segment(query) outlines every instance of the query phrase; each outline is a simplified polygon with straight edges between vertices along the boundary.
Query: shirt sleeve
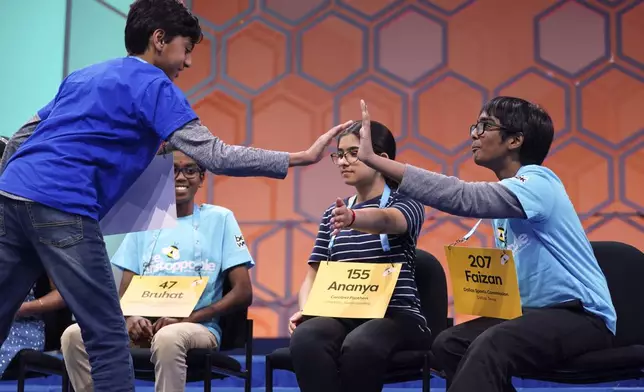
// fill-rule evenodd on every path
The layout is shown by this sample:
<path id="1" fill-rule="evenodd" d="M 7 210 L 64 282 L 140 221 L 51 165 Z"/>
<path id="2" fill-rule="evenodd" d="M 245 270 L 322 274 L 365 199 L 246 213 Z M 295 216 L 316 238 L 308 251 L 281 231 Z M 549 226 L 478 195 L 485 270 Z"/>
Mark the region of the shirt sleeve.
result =
<path id="1" fill-rule="evenodd" d="M 223 236 L 222 257 L 222 271 L 241 265 L 247 265 L 248 268 L 252 268 L 255 264 L 253 259 L 250 253 L 238 223 L 233 213 L 229 212 L 226 216 L 225 220 Z"/>
<path id="2" fill-rule="evenodd" d="M 393 202 L 388 208 L 393 208 L 399 210 L 403 215 L 407 223 L 407 232 L 412 238 L 417 239 L 420 234 L 425 218 L 425 211 L 422 204 L 412 199 L 403 196 L 397 193 Z"/>
<path id="3" fill-rule="evenodd" d="M 525 214 L 517 197 L 506 187 L 497 182 L 465 182 L 455 177 L 429 171 L 407 164 L 402 181 L 398 189 L 399 192 L 426 205 L 449 214 L 466 217 L 492 219 L 515 218 L 525 219 Z"/>
<path id="4" fill-rule="evenodd" d="M 124 238 L 121 244 L 113 256 L 112 255 L 111 263 L 122 270 L 127 270 L 133 272 L 134 274 L 141 275 L 141 258 L 142 256 L 138 244 L 138 233 L 128 233 Z"/>
<path id="5" fill-rule="evenodd" d="M 157 78 L 148 86 L 144 94 L 139 110 L 141 120 L 147 127 L 151 129 L 163 140 L 167 140 L 172 133 L 189 122 L 198 118 L 182 91 L 168 79 L 164 78 Z"/>
<path id="6" fill-rule="evenodd" d="M 529 221 L 538 222 L 548 219 L 556 199 L 553 194 L 553 187 L 550 179 L 538 170 L 528 171 L 520 175 L 499 181 L 505 187 L 513 193 L 519 201 Z"/>
<path id="7" fill-rule="evenodd" d="M 309 258 L 309 263 L 315 263 L 323 261 L 328 261 L 330 258 L 330 254 L 329 245 L 331 237 L 330 235 L 331 233 L 329 225 L 330 207 L 324 214 L 320 223 L 317 235 L 313 249 Z"/>
<path id="8" fill-rule="evenodd" d="M 197 120 L 186 124 L 172 134 L 168 140 L 168 145 L 162 150 L 166 151 L 178 149 L 183 152 L 209 171 L 216 174 L 242 177 L 249 176 L 263 176 L 271 178 L 283 179 L 287 176 L 289 165 L 289 154 L 285 152 L 274 151 L 242 146 L 229 145 L 213 135 L 210 131 Z"/>

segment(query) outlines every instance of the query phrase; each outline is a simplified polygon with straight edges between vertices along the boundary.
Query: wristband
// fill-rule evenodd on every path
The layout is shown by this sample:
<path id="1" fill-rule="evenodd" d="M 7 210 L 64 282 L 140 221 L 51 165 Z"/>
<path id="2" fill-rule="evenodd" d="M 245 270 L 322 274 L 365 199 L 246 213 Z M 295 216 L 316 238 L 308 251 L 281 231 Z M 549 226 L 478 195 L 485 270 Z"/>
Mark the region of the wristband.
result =
<path id="1" fill-rule="evenodd" d="M 351 222 L 346 226 L 349 227 L 354 223 L 356 218 L 356 214 L 354 210 L 353 209 L 349 209 L 350 212 L 351 210 L 352 216 Z"/>

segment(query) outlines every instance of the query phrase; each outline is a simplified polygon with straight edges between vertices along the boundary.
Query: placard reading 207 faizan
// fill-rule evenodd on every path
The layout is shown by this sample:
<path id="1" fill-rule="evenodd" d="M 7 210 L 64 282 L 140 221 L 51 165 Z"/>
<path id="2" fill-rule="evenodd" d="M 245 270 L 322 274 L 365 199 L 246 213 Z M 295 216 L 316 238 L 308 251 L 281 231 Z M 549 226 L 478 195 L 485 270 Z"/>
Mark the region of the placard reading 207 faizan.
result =
<path id="1" fill-rule="evenodd" d="M 303 310 L 303 315 L 345 318 L 380 318 L 384 317 L 401 269 L 401 263 L 395 263 L 325 262 L 321 262 L 308 298 Z"/>
<path id="2" fill-rule="evenodd" d="M 505 319 L 512 319 L 522 315 L 521 302 L 514 259 L 511 251 L 492 248 L 473 248 L 453 246 L 446 246 L 445 250 L 448 262 L 453 291 L 454 304 L 456 313 Z"/>
<path id="3" fill-rule="evenodd" d="M 182 276 L 135 276 L 121 299 L 121 305 L 124 316 L 129 316 L 133 315 L 151 317 L 187 317 L 191 314 L 198 302 L 208 282 L 208 277 Z"/>

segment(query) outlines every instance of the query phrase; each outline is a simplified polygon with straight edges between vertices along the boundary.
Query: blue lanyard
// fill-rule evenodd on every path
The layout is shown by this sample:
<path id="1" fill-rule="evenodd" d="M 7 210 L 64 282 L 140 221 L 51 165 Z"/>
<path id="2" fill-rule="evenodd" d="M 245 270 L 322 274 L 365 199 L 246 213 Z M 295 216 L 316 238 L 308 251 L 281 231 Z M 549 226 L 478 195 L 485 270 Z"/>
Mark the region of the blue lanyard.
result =
<path id="1" fill-rule="evenodd" d="M 201 261 L 201 248 L 198 231 L 200 223 L 200 213 L 201 207 L 195 205 L 193 211 L 192 221 L 193 229 L 193 233 L 194 243 L 193 247 L 194 255 L 194 261 Z M 141 260 L 144 266 L 144 272 L 147 264 L 151 263 L 152 255 L 157 244 L 162 229 L 158 229 L 153 231 L 152 240 L 148 247 L 147 252 L 143 256 Z"/>
<path id="2" fill-rule="evenodd" d="M 384 208 L 387 204 L 390 197 L 391 191 L 390 187 L 386 183 L 383 192 L 380 199 L 379 207 L 380 209 Z M 380 238 L 382 249 L 386 252 L 390 251 L 390 247 L 388 239 L 388 235 L 383 233 L 384 234 L 380 234 Z M 349 200 L 347 207 L 350 208 L 353 206 L 357 198 L 357 195 L 353 195 Z M 334 245 L 335 240 L 335 236 L 332 236 L 329 243 L 328 250 L 329 248 L 329 252 Z"/>

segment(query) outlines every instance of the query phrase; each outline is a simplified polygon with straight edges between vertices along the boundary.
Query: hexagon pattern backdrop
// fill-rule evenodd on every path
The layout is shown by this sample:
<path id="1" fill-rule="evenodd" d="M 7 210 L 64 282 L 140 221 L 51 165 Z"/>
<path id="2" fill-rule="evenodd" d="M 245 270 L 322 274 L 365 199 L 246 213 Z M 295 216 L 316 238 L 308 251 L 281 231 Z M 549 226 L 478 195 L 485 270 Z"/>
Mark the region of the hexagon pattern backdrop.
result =
<path id="1" fill-rule="evenodd" d="M 226 142 L 289 151 L 305 150 L 324 130 L 339 122 L 359 118 L 359 99 L 366 99 L 374 118 L 386 123 L 398 137 L 399 160 L 468 180 L 496 180 L 489 172 L 472 164 L 467 130 L 485 100 L 500 94 L 520 96 L 543 105 L 552 114 L 557 131 L 553 149 L 545 164 L 560 174 L 592 240 L 615 239 L 644 248 L 644 222 L 641 213 L 644 203 L 644 24 L 644 1 L 618 0 L 559 1 L 551 0 L 194 0 L 186 2 L 201 19 L 206 38 L 194 53 L 194 65 L 177 80 L 207 127 Z M 252 312 L 258 337 L 286 336 L 286 319 L 297 309 L 297 296 L 322 212 L 338 197 L 351 194 L 328 158 L 316 166 L 293 170 L 284 181 L 253 178 L 210 177 L 198 200 L 221 205 L 234 211 L 258 265 L 251 271 L 256 294 Z M 130 0 L 74 0 L 71 19 L 72 41 L 66 69 L 74 69 L 85 62 L 82 41 L 92 29 L 111 45 L 122 46 L 122 25 Z M 474 221 L 449 216 L 430 209 L 419 246 L 444 259 L 443 246 L 466 233 Z M 480 228 L 470 242 L 474 246 L 491 244 L 491 227 Z M 113 36 L 99 25 L 117 26 Z"/>

